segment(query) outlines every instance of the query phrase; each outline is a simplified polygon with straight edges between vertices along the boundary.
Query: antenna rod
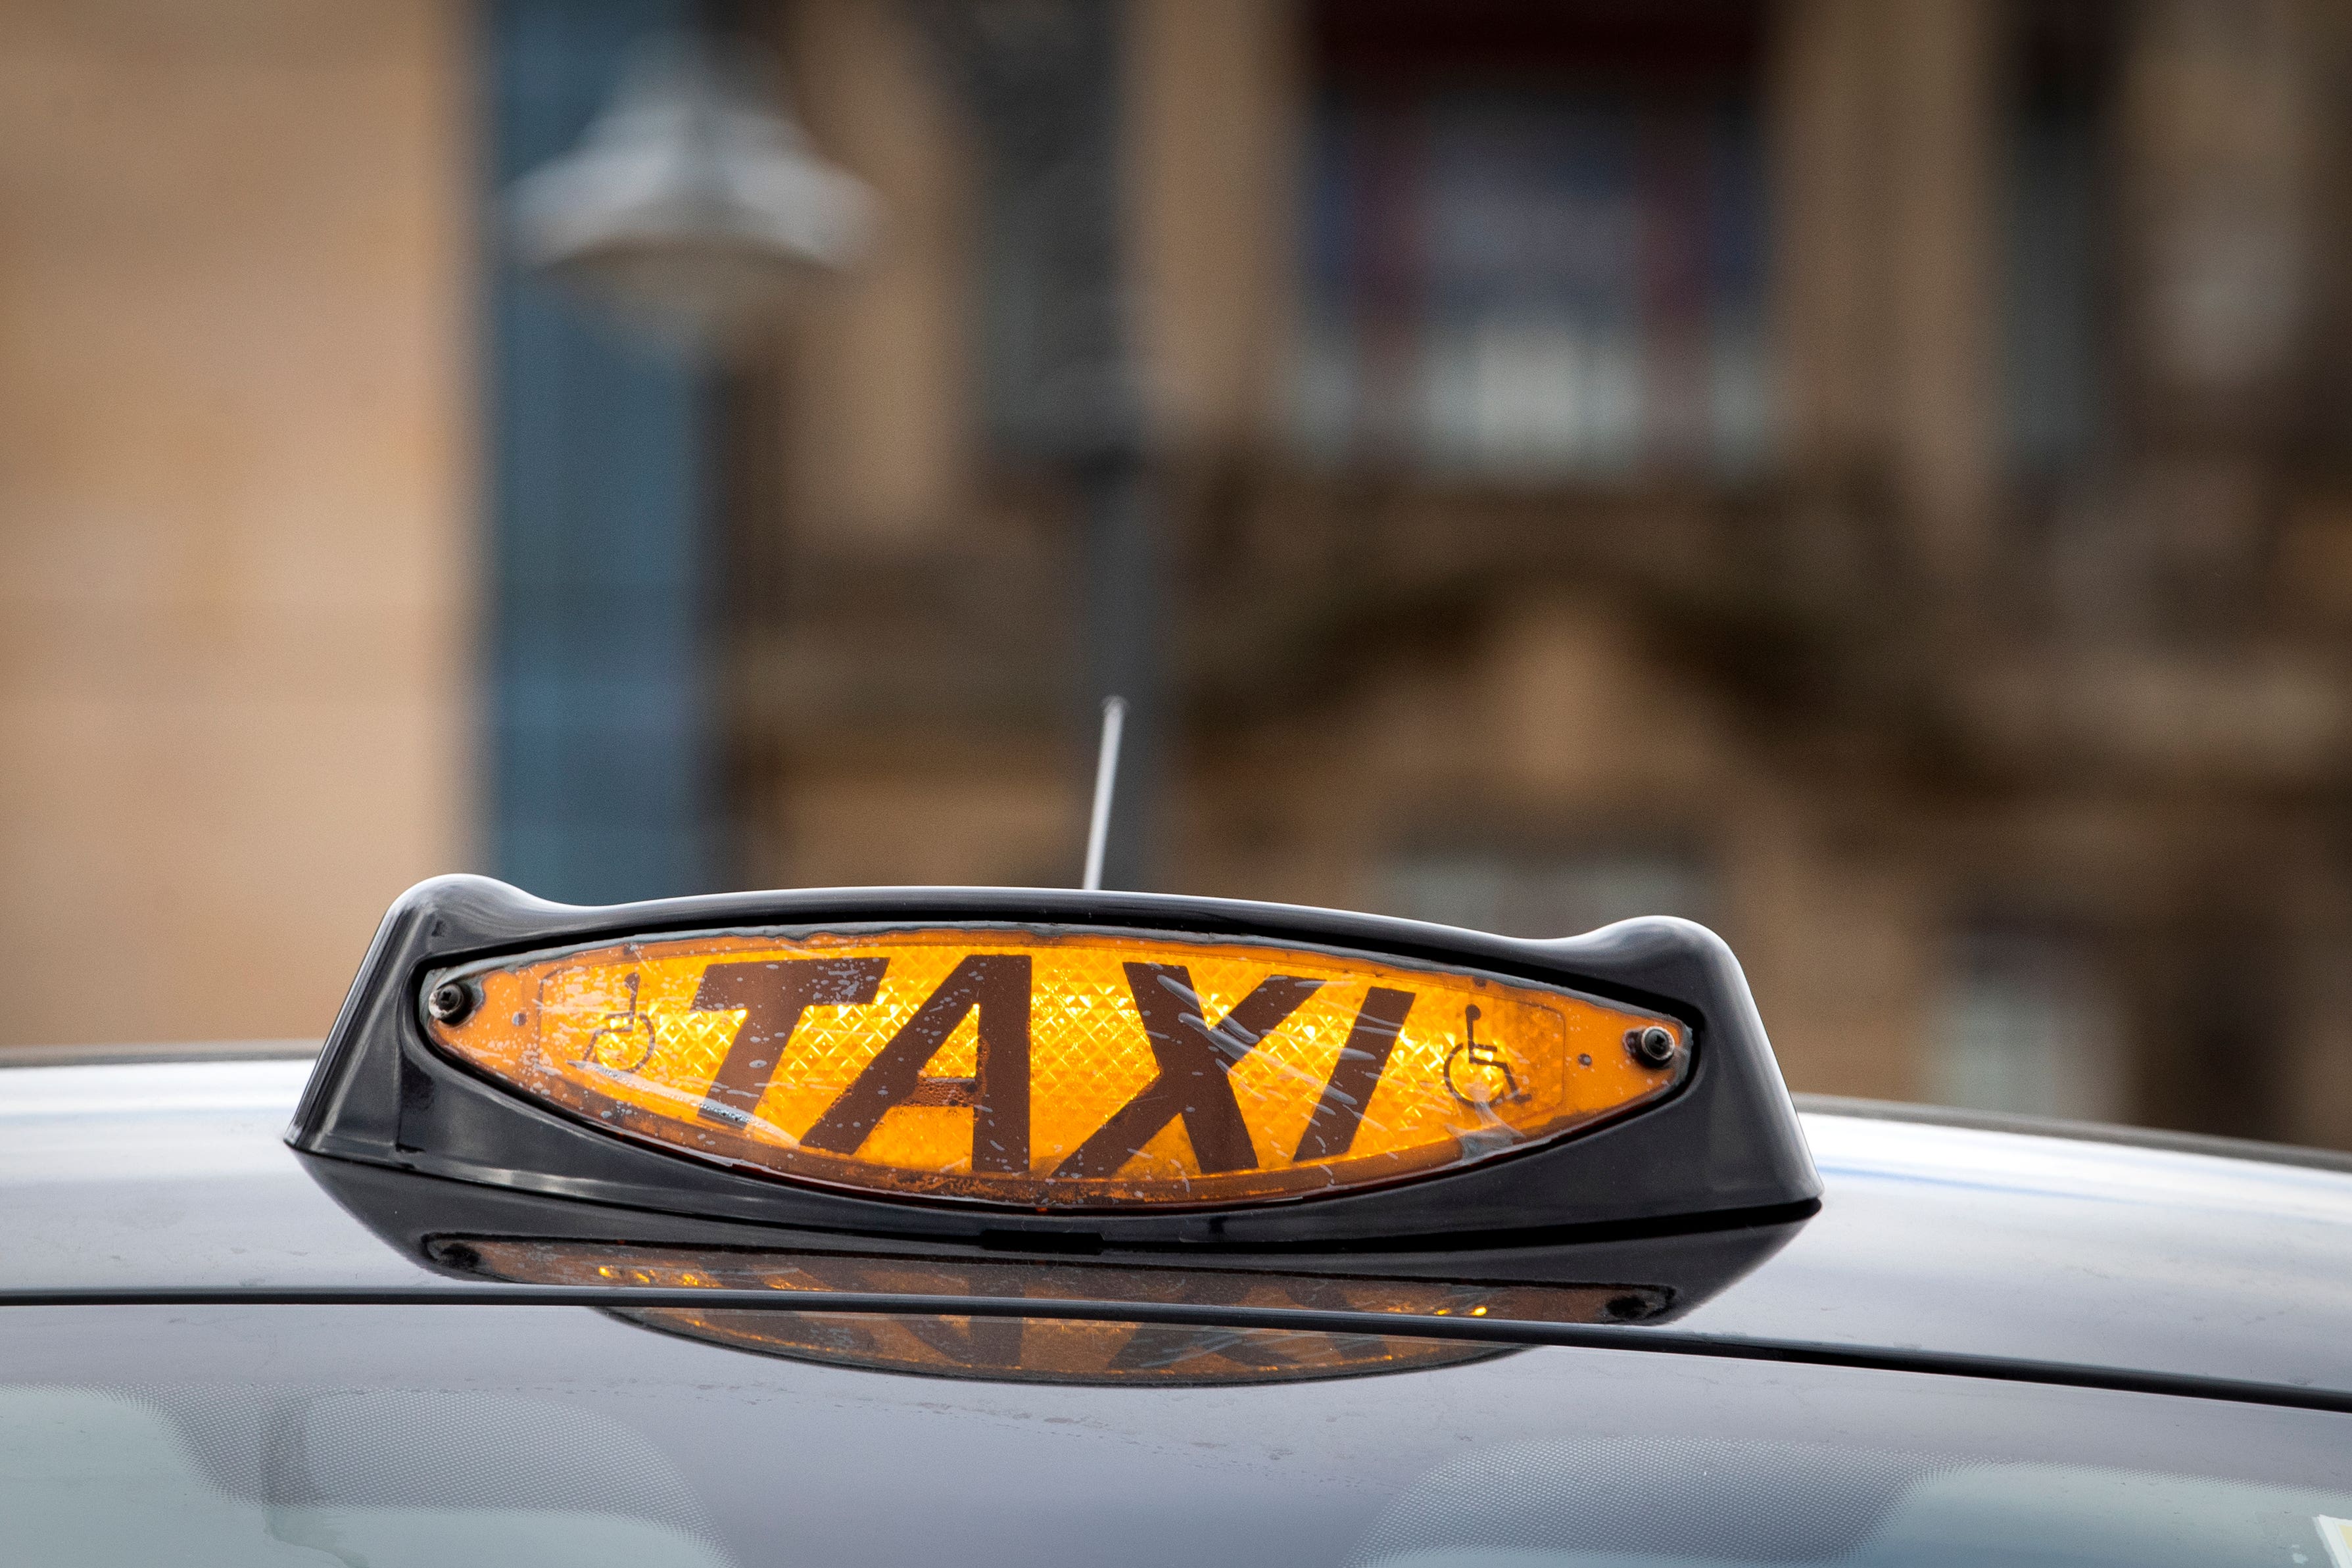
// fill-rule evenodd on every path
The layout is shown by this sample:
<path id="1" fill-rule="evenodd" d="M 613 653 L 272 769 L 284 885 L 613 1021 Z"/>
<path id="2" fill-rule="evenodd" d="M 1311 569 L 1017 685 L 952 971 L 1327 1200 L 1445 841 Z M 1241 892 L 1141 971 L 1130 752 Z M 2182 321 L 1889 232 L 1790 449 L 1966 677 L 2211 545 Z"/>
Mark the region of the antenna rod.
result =
<path id="1" fill-rule="evenodd" d="M 1082 889 L 1099 892 L 1100 888 L 1127 703 L 1114 695 L 1102 704 L 1102 729 L 1086 854 Z"/>

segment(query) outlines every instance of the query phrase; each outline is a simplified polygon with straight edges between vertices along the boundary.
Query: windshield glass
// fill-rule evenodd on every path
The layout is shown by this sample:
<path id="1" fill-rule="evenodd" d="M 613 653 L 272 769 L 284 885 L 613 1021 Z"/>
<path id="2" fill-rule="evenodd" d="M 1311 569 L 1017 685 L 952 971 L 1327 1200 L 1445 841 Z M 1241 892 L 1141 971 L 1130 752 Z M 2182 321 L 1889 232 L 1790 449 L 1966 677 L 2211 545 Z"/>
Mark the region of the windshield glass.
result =
<path id="1" fill-rule="evenodd" d="M 1771 1439 L 1647 1445 L 1635 1458 L 1613 1447 L 1570 1441 L 1501 1446 L 1434 1470 L 1385 1508 L 1349 1563 L 1401 1568 L 1600 1568 L 1609 1564 L 1838 1563 L 1858 1568 L 1988 1563 L 2276 1564 L 2310 1562 L 2347 1543 L 2338 1518 L 2352 1493 L 2263 1486 L 2138 1469 L 2000 1461 Z"/>
<path id="2" fill-rule="evenodd" d="M 1389 1373 L 1251 1381 L 1246 1369 L 1296 1360 L 1295 1335 L 1223 1330 L 1224 1379 L 1189 1385 L 1120 1377 L 1117 1353 L 1090 1381 L 1039 1384 L 914 1375 L 703 1343 L 580 1309 L 423 1308 L 106 1309 L 102 1332 L 89 1313 L 27 1308 L 0 1401 L 0 1518 L 8 1521 L 8 1560 L 71 1568 L 171 1560 L 173 1563 L 671 1564 L 1281 1564 L 1285 1568 L 1690 1568 L 1739 1565 L 2083 1564 L 2083 1568 L 2346 1568 L 2352 1416 L 1925 1375 L 1555 1349 L 1391 1358 Z M 942 1344 L 971 1338 L 971 1322 L 940 1318 L 924 1331 Z M 1111 1324 L 1095 1332 L 1149 1343 L 1150 1328 Z M 811 1317 L 856 1338 L 875 1321 Z"/>

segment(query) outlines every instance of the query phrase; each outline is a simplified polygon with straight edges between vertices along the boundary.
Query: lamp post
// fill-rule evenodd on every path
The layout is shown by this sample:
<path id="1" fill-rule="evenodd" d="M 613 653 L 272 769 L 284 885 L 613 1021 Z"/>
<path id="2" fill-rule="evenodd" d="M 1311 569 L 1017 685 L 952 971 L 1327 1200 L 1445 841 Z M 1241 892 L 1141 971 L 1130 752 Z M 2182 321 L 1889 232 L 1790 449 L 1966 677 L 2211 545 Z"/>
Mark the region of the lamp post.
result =
<path id="1" fill-rule="evenodd" d="M 1017 296 L 1006 373 L 990 391 L 990 423 L 1012 449 L 1067 474 L 1083 513 L 1086 712 L 1109 695 L 1125 699 L 1127 718 L 1118 804 L 1101 862 L 1105 886 L 1147 886 L 1162 723 L 1160 513 L 1132 350 L 1119 225 L 1118 92 L 1121 6 L 1109 0 L 906 0 L 934 39 L 986 135 L 985 193 L 994 239 L 988 262 Z M 528 173 L 509 193 L 516 245 L 525 262 L 670 338 L 721 350 L 751 338 L 811 270 L 842 267 L 861 250 L 873 224 L 871 197 L 854 179 L 817 159 L 773 92 L 732 52 L 690 34 L 645 47 L 576 149 Z"/>
<path id="2" fill-rule="evenodd" d="M 737 350 L 756 348 L 815 275 L 854 261 L 873 228 L 874 201 L 857 182 L 817 157 L 750 49 L 704 34 L 618 37 L 606 7 L 530 0 L 491 7 L 498 62 L 495 131 L 509 267 L 492 270 L 488 327 L 492 572 L 488 613 L 491 839 L 500 872 L 558 896 L 599 903 L 702 889 L 735 880 L 723 839 L 724 725 L 719 715 L 715 601 L 730 578 L 711 559 L 729 467 L 719 404 Z M 615 335 L 557 302 L 546 283 L 638 331 Z"/>
<path id="3" fill-rule="evenodd" d="M 1010 449 L 1063 470 L 1080 500 L 1083 537 L 1084 713 L 1090 720 L 1106 698 L 1123 699 L 1125 717 L 1117 806 L 1100 862 L 1103 886 L 1135 890 L 1150 884 L 1164 719 L 1160 507 L 1134 352 L 1121 223 L 1119 93 L 1123 5 L 1112 0 L 906 0 L 932 39 L 985 136 L 984 187 L 992 233 L 987 264 L 1010 328 L 993 346 L 1001 371 L 992 389 L 991 425 Z"/>

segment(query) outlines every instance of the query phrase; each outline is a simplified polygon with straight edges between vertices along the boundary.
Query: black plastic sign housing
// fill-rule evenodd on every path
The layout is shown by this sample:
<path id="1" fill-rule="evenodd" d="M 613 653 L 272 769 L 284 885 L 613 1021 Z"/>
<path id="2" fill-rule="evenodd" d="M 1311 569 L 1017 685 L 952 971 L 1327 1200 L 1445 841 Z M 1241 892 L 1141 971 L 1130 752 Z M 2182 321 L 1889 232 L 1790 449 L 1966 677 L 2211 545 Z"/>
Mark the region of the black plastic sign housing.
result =
<path id="1" fill-rule="evenodd" d="M 394 903 L 370 948 L 286 1136 L 309 1155 L 639 1213 L 919 1243 L 1082 1251 L 1130 1249 L 1304 1253 L 1499 1255 L 1575 1243 L 1746 1228 L 1782 1235 L 1816 1207 L 1821 1186 L 1739 967 L 1719 937 L 1689 921 L 1643 918 L 1561 941 L 1518 940 L 1374 916 L 1280 905 L 1153 894 L 1019 889 L 909 888 L 753 893 L 588 908 L 547 903 L 491 879 L 457 875 L 423 883 Z M 863 1195 L 716 1166 L 634 1143 L 491 1081 L 432 1047 L 425 1032 L 422 993 L 429 974 L 470 962 L 602 942 L 713 932 L 793 936 L 835 929 L 950 925 L 961 922 L 1046 930 L 1076 927 L 1260 941 L 1483 973 L 1577 991 L 1673 1017 L 1689 1030 L 1690 1069 L 1673 1096 L 1632 1114 L 1490 1162 L 1372 1188 L 1218 1208 L 1071 1213 Z"/>

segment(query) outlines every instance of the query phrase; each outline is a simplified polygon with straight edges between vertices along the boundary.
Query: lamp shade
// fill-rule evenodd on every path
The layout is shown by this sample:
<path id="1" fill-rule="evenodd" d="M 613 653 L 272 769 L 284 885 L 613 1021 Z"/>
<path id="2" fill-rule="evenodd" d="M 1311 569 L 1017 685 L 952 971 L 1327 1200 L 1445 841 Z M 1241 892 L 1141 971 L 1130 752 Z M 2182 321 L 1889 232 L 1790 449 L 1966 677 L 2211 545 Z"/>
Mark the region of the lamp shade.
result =
<path id="1" fill-rule="evenodd" d="M 640 47 L 608 103 L 572 151 L 526 174 L 509 193 L 513 238 L 521 261 L 604 303 L 633 322 L 699 344 L 721 344 L 749 333 L 777 312 L 810 270 L 842 268 L 863 252 L 873 225 L 874 201 L 862 183 L 816 156 L 781 99 L 740 49 L 724 48 L 700 36 L 663 37 Z"/>

